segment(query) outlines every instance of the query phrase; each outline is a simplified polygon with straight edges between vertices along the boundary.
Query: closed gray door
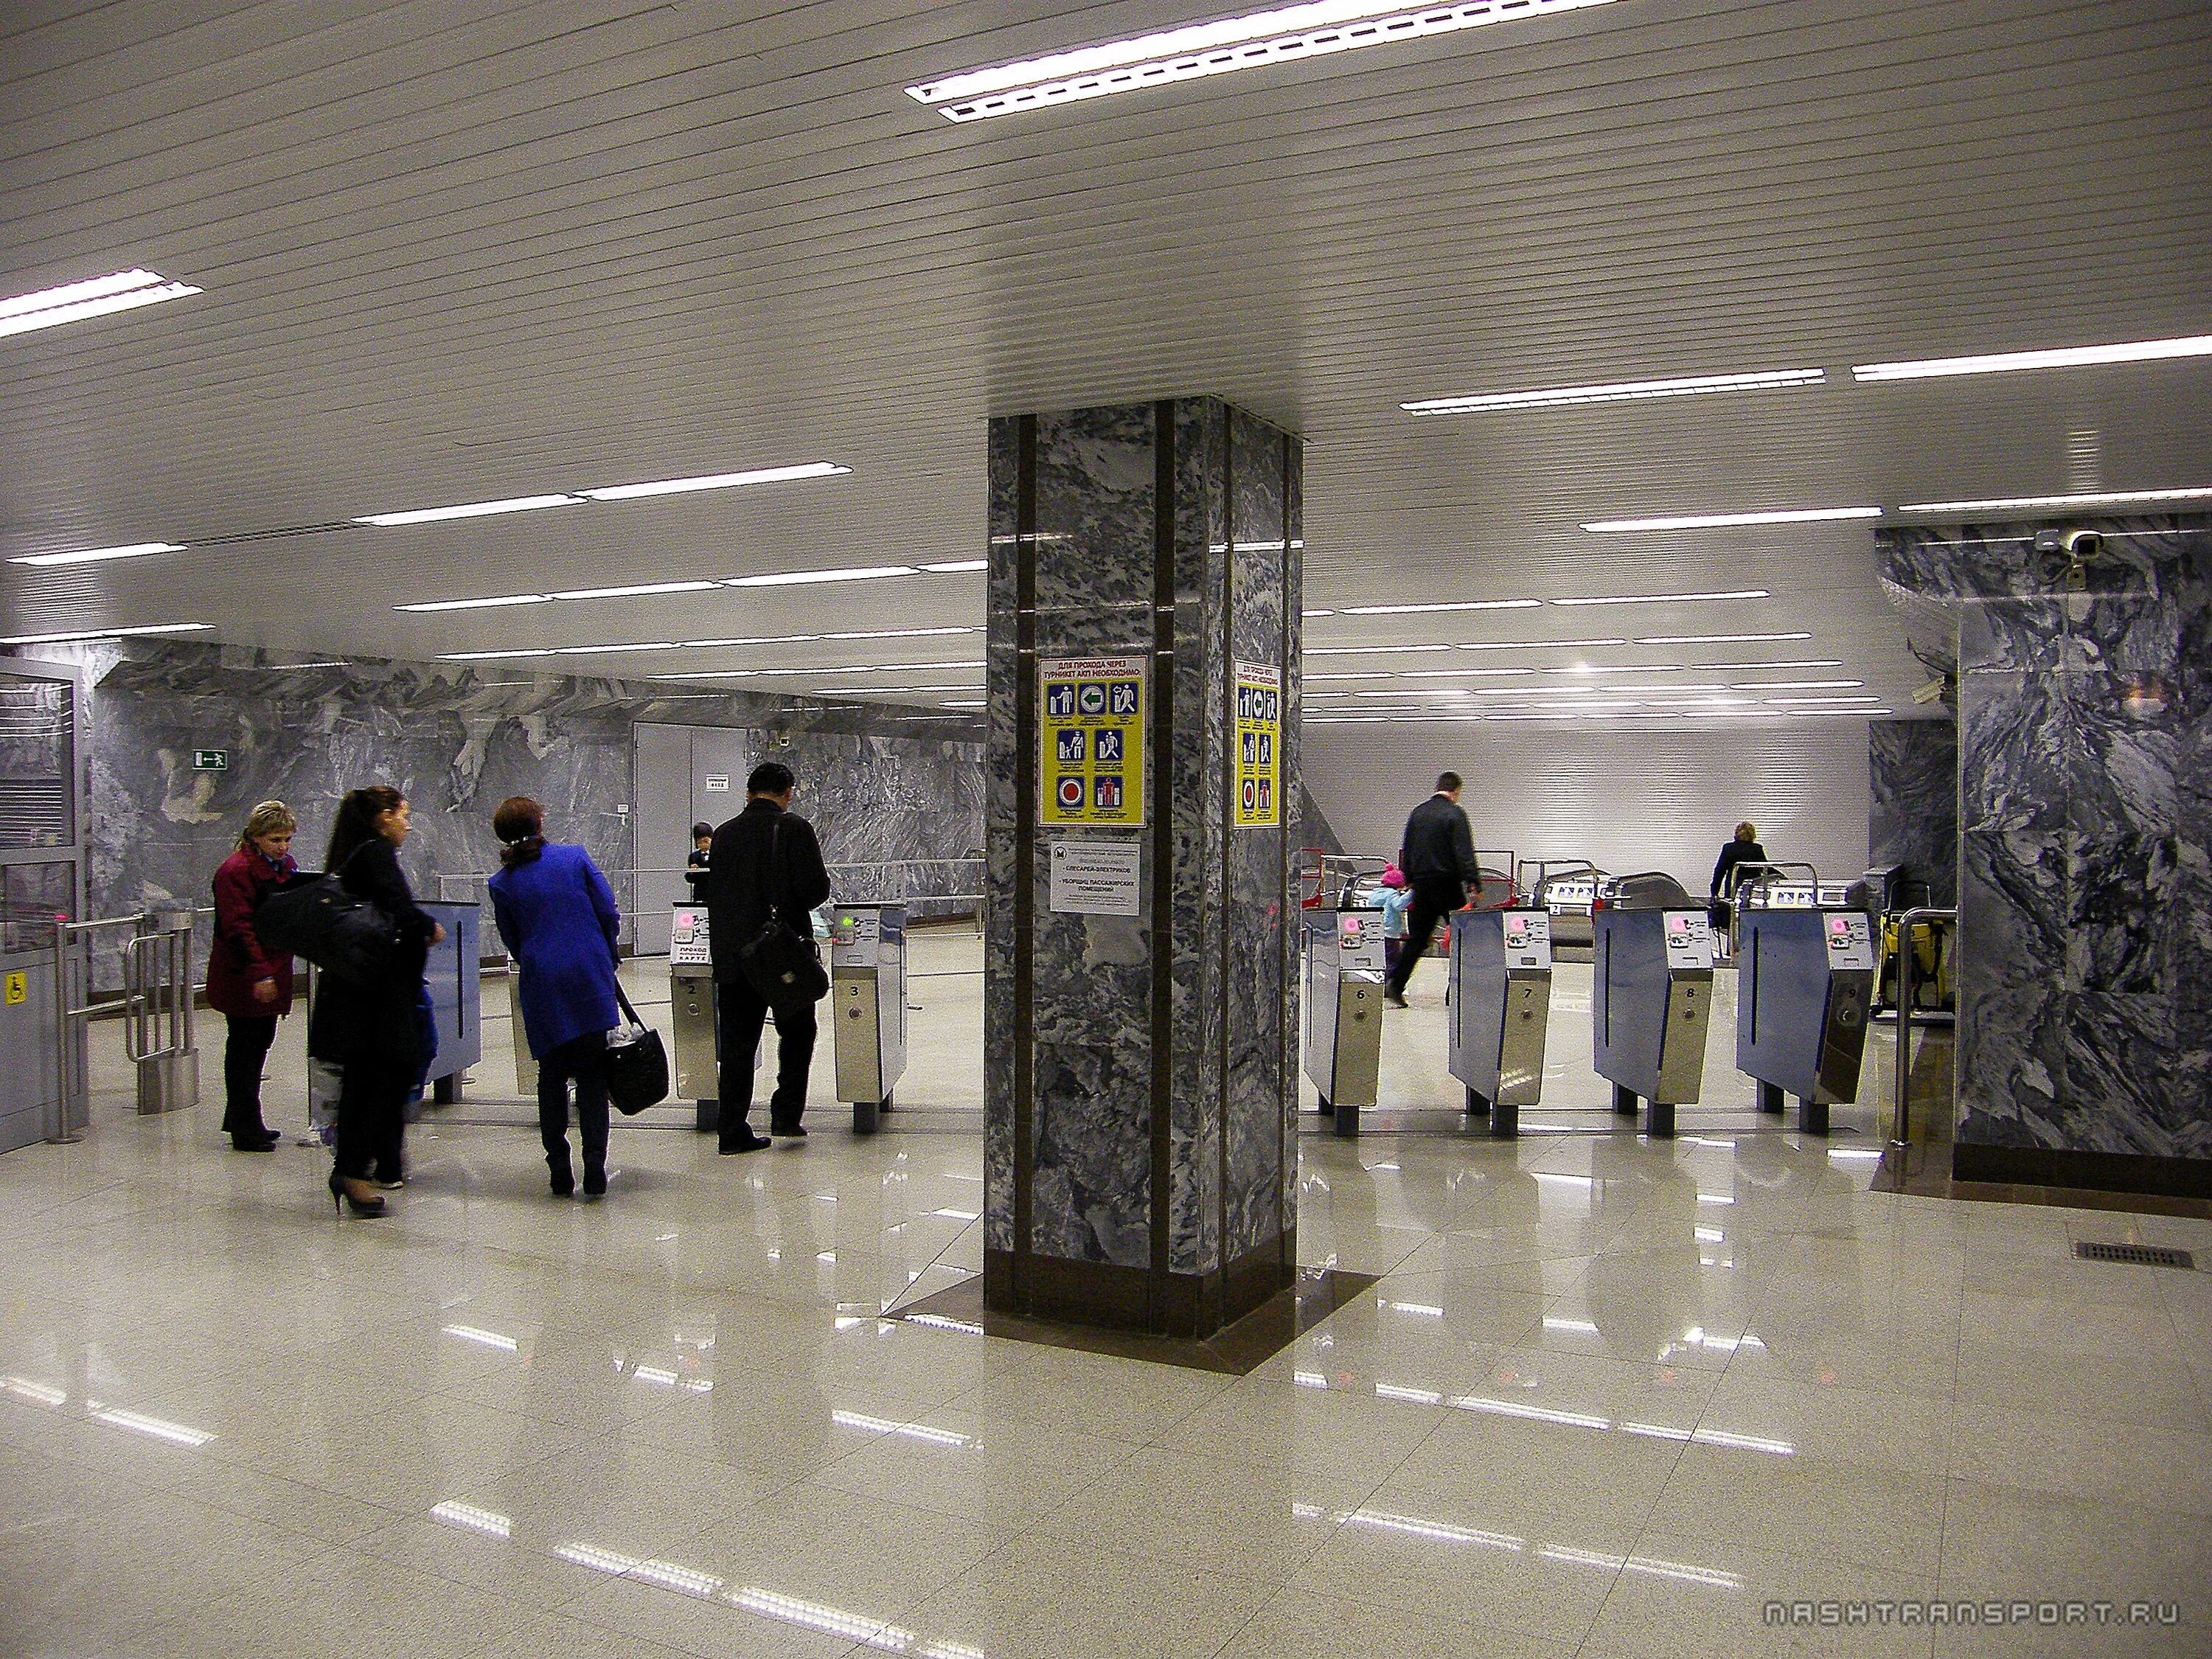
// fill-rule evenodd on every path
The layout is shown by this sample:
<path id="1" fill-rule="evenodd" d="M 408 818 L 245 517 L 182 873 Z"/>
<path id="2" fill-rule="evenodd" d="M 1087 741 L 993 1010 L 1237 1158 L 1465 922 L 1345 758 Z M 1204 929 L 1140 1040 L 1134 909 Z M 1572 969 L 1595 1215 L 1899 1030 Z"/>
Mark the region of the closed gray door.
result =
<path id="1" fill-rule="evenodd" d="M 634 818 L 637 866 L 637 952 L 641 955 L 666 955 L 672 908 L 690 896 L 682 872 L 691 847 L 690 827 L 696 821 L 718 825 L 743 809 L 744 785 L 760 734 L 744 729 L 638 723 L 634 728 Z"/>

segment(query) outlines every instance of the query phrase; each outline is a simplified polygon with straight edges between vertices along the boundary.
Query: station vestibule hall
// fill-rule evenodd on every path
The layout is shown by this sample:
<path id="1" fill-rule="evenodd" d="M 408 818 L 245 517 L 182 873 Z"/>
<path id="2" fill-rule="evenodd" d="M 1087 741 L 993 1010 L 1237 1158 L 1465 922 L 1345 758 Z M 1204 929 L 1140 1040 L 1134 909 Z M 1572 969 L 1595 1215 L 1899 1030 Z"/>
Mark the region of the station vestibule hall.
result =
<path id="1" fill-rule="evenodd" d="M 637 0 L 19 0 L 0 28 L 0 1656 L 131 1659 L 366 1652 L 428 1659 L 1656 1659 L 2212 1655 L 2212 10 L 2187 0 L 1534 0 L 638 4 Z"/>

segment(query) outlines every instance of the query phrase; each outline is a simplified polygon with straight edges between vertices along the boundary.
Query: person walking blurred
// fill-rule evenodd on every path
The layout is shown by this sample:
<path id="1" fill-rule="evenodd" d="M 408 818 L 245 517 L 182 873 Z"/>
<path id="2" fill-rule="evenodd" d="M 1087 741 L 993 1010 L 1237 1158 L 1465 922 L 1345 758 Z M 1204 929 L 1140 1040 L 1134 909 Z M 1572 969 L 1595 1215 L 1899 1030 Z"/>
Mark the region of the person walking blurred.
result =
<path id="1" fill-rule="evenodd" d="M 1406 1008 L 1405 990 L 1411 975 L 1427 951 L 1438 922 L 1467 903 L 1468 886 L 1480 887 L 1480 872 L 1474 858 L 1470 824 L 1458 803 L 1463 781 L 1455 771 L 1441 773 L 1431 797 L 1409 814 L 1397 863 L 1413 894 L 1406 933 L 1395 966 L 1386 977 L 1385 1000 L 1391 1007 Z"/>
<path id="2" fill-rule="evenodd" d="M 812 910 L 828 898 L 830 888 L 817 837 L 810 822 L 788 810 L 796 785 L 793 772 L 777 762 L 756 767 L 747 780 L 748 803 L 741 813 L 717 828 L 713 837 L 707 883 L 710 943 L 717 993 L 720 1152 L 726 1155 L 755 1151 L 770 1144 L 749 1127 L 754 1060 L 769 1006 L 746 975 L 740 951 L 760 933 L 772 914 L 810 939 Z M 770 1133 L 800 1138 L 817 1024 L 811 998 L 777 1004 L 774 1010 L 778 1036 L 778 1079 L 770 1101 Z"/>
<path id="3" fill-rule="evenodd" d="M 502 801 L 492 824 L 501 844 L 501 865 L 489 884 L 498 933 L 520 967 L 519 994 L 526 1041 L 537 1064 L 539 1122 L 553 1194 L 565 1197 L 575 1189 L 568 1139 L 571 1085 L 582 1151 L 584 1196 L 593 1200 L 605 1194 L 610 1102 L 604 1067 L 607 1033 L 620 1019 L 617 993 L 620 913 L 609 884 L 582 847 L 547 842 L 541 805 L 525 796 Z"/>
<path id="4" fill-rule="evenodd" d="M 289 848 L 296 830 L 296 817 L 283 800 L 269 799 L 256 805 L 247 815 L 236 848 L 216 870 L 212 884 L 216 917 L 205 978 L 209 1007 L 225 1016 L 227 1030 L 223 1063 L 225 1108 L 222 1128 L 239 1152 L 267 1152 L 283 1139 L 264 1122 L 260 1096 L 264 1065 L 280 1021 L 291 1011 L 294 963 L 289 954 L 265 952 L 252 926 L 253 911 L 267 890 L 297 872 Z"/>
<path id="5" fill-rule="evenodd" d="M 342 1068 L 334 1168 L 329 1182 L 335 1203 L 342 1200 L 356 1216 L 381 1216 L 386 1204 L 375 1188 L 404 1185 L 404 1103 L 424 1067 L 419 1001 L 428 949 L 444 937 L 443 927 L 416 904 L 397 856 L 410 830 L 409 804 L 396 787 L 374 786 L 349 792 L 339 805 L 326 854 L 325 867 L 348 892 L 373 902 L 393 927 L 397 945 L 393 963 L 373 980 L 356 981 L 327 971 L 319 976 L 308 1034 L 311 1054 Z"/>

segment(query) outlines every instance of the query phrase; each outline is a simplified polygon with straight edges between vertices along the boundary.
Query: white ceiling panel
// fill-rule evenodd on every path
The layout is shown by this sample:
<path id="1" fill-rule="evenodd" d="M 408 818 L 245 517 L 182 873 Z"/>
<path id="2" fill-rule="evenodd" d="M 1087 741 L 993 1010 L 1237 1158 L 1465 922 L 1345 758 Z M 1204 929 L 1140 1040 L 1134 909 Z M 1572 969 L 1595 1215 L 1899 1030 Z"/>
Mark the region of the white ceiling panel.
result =
<path id="1" fill-rule="evenodd" d="M 0 554 L 173 539 L 190 551 L 109 566 L 0 569 L 8 634 L 192 619 L 238 644 L 392 656 L 981 623 L 981 579 L 951 575 L 422 615 L 392 608 L 415 600 L 981 555 L 983 422 L 992 414 L 1176 393 L 1217 392 L 1306 434 L 1310 605 L 1765 587 L 1759 601 L 1314 619 L 1315 647 L 1806 631 L 1777 654 L 1831 660 L 1889 700 L 1924 678 L 1876 587 L 1863 524 L 1602 536 L 1578 527 L 1605 518 L 2212 483 L 2211 366 L 2197 361 L 1893 386 L 1853 385 L 1851 362 L 2212 332 L 2212 13 L 2197 3 L 1638 0 L 956 126 L 902 91 L 925 77 L 1222 14 L 1179 0 L 1075 6 L 837 0 L 807 5 L 125 1 L 11 5 L 0 18 L 0 294 L 141 266 L 206 289 L 175 302 L 0 341 Z M 844 477 L 394 529 L 351 526 L 364 514 L 817 459 L 851 467 Z M 1817 365 L 1826 386 L 1743 395 L 1415 419 L 1401 402 L 1461 393 Z M 972 661 L 975 635 L 527 659 L 622 674 Z M 1750 647 L 1613 648 L 1620 663 L 1747 660 Z M 899 672 L 825 679 L 865 691 L 975 680 Z M 1413 659 L 1331 656 L 1336 672 Z"/>

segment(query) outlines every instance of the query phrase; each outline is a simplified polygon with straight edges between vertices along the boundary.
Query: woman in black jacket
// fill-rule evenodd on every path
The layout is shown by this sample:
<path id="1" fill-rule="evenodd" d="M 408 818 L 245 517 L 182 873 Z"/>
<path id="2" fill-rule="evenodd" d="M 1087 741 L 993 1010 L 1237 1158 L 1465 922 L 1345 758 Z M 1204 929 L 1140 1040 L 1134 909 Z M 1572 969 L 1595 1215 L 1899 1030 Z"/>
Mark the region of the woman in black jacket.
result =
<path id="1" fill-rule="evenodd" d="M 410 829 L 408 803 L 397 789 L 379 786 L 352 791 L 340 803 L 326 856 L 325 866 L 348 891 L 372 902 L 395 925 L 399 947 L 393 967 L 373 981 L 353 981 L 328 973 L 318 976 L 309 1033 L 310 1054 L 343 1070 L 337 1114 L 336 1164 L 329 1182 L 335 1203 L 343 1200 L 357 1216 L 380 1216 L 386 1206 L 375 1188 L 401 1185 L 404 1102 L 423 1064 L 417 1005 L 428 948 L 444 937 L 442 928 L 416 904 L 396 855 Z"/>

